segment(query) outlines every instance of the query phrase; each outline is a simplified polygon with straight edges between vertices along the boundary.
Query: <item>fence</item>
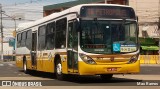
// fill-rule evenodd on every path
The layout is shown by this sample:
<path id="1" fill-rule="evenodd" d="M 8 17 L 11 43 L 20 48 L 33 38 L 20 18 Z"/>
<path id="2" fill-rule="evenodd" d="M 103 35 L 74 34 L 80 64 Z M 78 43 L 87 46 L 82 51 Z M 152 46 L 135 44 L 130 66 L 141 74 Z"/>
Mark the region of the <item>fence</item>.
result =
<path id="1" fill-rule="evenodd" d="M 160 56 L 158 55 L 140 55 L 139 59 L 140 57 L 140 63 L 143 64 L 160 64 Z"/>
<path id="2" fill-rule="evenodd" d="M 14 61 L 15 60 L 13 55 L 3 55 L 3 61 Z M 0 57 L 1 59 L 1 55 Z"/>

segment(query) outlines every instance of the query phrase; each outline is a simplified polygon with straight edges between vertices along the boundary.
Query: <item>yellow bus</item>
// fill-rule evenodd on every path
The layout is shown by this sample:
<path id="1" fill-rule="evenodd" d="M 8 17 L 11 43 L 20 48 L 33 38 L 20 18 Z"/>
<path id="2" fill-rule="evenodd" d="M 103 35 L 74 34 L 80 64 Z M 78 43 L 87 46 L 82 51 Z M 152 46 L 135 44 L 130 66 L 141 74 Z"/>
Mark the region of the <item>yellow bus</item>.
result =
<path id="1" fill-rule="evenodd" d="M 16 63 L 17 67 L 23 68 L 23 69 L 26 74 L 29 70 L 33 70 L 46 72 L 55 73 L 57 78 L 61 80 L 65 78 L 65 76 L 69 74 L 82 75 L 100 75 L 102 79 L 111 79 L 114 74 L 118 74 L 139 73 L 140 69 L 139 54 L 138 31 L 138 27 L 137 18 L 135 14 L 134 9 L 129 6 L 109 4 L 82 4 L 70 8 L 58 13 L 54 13 L 39 20 L 33 22 L 20 24 L 16 36 Z"/>

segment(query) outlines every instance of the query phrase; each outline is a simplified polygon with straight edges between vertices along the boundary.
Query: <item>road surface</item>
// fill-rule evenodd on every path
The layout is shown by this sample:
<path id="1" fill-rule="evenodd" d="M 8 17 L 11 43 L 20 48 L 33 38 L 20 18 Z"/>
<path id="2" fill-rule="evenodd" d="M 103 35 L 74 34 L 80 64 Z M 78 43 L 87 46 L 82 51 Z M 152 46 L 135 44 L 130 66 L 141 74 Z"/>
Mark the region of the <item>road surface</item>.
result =
<path id="1" fill-rule="evenodd" d="M 63 86 L 68 86 L 66 87 L 70 89 L 74 88 L 70 86 L 76 86 L 74 87 L 81 86 L 81 87 L 85 86 L 87 86 L 83 88 L 92 88 L 88 86 L 92 86 L 93 87 L 92 89 L 96 88 L 97 86 L 102 87 L 111 87 L 115 86 L 117 89 L 119 88 L 118 86 L 124 87 L 129 86 L 140 87 L 146 87 L 146 89 L 149 87 L 153 87 L 156 89 L 156 87 L 159 87 L 160 83 L 160 65 L 141 65 L 141 72 L 138 74 L 131 74 L 121 75 L 123 74 L 114 75 L 112 80 L 108 81 L 104 81 L 98 76 L 68 76 L 71 78 L 65 81 L 60 81 L 54 78 L 53 74 L 52 73 L 48 73 L 31 71 L 30 74 L 25 74 L 22 69 L 20 69 L 16 67 L 14 62 L 1 62 L 0 65 L 0 81 L 5 80 L 14 81 L 12 80 L 24 82 L 25 81 L 33 81 L 42 82 L 43 87 L 41 87 L 39 88 L 46 89 L 47 86 L 49 88 L 54 87 L 59 88 L 60 86 L 65 87 Z M 143 86 L 141 84 L 142 83 L 147 83 L 146 82 L 152 83 L 156 83 L 159 85 L 157 86 Z M 35 88 L 34 86 L 33 88 Z"/>

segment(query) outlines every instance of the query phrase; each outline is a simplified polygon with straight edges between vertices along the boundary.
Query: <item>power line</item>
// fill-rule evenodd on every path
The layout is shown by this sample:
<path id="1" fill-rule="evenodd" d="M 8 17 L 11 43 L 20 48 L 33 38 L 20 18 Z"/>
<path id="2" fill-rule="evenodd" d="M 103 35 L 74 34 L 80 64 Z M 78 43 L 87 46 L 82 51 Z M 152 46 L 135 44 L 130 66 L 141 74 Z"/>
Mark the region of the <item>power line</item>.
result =
<path id="1" fill-rule="evenodd" d="M 20 5 L 29 4 L 41 2 L 43 1 L 48 2 L 50 1 L 44 0 L 30 0 L 30 1 L 18 3 L 11 4 L 9 5 L 5 5 L 4 7 L 12 6 L 16 6 Z"/>
<path id="2" fill-rule="evenodd" d="M 0 3 L 0 9 L 1 21 L 1 61 L 3 61 L 3 31 L 2 18 L 2 5 Z"/>
<path id="3" fill-rule="evenodd" d="M 39 4 L 41 2 L 46 2 L 44 3 L 48 4 L 46 3 L 51 4 L 51 0 L 30 0 L 30 1 L 18 3 L 15 2 L 14 4 L 5 5 L 2 7 L 6 7 L 4 8 L 11 6 L 17 6 L 27 4 L 31 4 L 35 3 Z M 67 2 L 68 1 L 78 1 L 76 0 L 55 0 L 56 2 L 57 3 L 61 3 L 65 1 Z M 52 4 L 54 4 L 53 2 Z M 61 1 L 62 2 L 60 2 L 60 1 Z"/>

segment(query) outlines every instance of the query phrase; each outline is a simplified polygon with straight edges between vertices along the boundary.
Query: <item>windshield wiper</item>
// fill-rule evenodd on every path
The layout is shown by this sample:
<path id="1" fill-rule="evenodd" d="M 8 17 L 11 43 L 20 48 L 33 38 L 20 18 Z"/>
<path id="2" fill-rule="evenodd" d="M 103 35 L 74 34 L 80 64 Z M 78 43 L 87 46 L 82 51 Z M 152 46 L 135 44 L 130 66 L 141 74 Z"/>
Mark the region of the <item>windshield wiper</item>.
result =
<path id="1" fill-rule="evenodd" d="M 98 18 L 94 18 L 95 24 L 97 29 L 100 30 L 101 30 L 99 27 L 99 23 L 97 19 Z"/>

